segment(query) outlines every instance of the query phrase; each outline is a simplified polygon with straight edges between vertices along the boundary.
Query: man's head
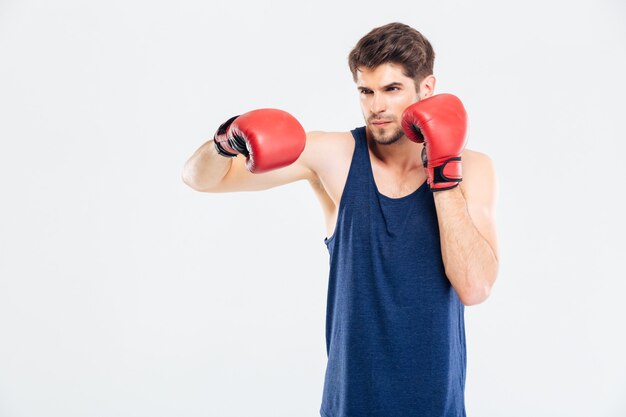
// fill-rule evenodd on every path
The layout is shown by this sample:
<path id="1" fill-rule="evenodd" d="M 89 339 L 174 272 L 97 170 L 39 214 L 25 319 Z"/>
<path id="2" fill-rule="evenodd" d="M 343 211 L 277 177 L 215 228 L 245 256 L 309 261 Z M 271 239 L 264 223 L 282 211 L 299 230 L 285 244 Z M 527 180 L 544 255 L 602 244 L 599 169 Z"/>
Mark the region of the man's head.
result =
<path id="1" fill-rule="evenodd" d="M 433 69 L 435 55 L 432 47 L 428 40 L 416 30 L 402 23 L 391 23 L 374 29 L 360 39 L 349 55 L 349 66 L 360 93 L 361 107 L 369 131 L 373 139 L 380 144 L 392 144 L 403 136 L 400 119 L 403 110 L 414 102 L 432 95 L 435 84 Z M 389 123 L 379 124 L 382 120 Z"/>

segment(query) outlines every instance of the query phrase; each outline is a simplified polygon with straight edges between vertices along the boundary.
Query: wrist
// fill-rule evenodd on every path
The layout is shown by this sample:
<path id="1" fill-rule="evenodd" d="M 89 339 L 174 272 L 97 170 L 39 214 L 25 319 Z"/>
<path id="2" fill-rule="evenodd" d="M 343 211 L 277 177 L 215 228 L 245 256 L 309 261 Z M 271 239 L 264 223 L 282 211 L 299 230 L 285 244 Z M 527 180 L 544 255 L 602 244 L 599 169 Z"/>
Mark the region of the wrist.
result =
<path id="1" fill-rule="evenodd" d="M 452 157 L 436 165 L 427 163 L 424 165 L 427 172 L 428 183 L 430 187 L 430 190 L 434 192 L 448 190 L 457 187 L 460 181 L 462 181 L 462 173 L 461 156 L 456 157 Z"/>
<path id="2" fill-rule="evenodd" d="M 216 139 L 214 139 L 214 148 L 218 154 L 224 157 L 232 158 L 237 156 L 237 153 L 233 153 L 226 150 L 221 146 L 220 142 Z"/>
<path id="3" fill-rule="evenodd" d="M 219 155 L 230 158 L 235 157 L 240 153 L 230 145 L 231 143 L 228 138 L 229 137 L 228 130 L 230 126 L 235 120 L 240 115 L 237 115 L 230 118 L 219 126 L 214 136 L 214 145 L 216 150 Z"/>

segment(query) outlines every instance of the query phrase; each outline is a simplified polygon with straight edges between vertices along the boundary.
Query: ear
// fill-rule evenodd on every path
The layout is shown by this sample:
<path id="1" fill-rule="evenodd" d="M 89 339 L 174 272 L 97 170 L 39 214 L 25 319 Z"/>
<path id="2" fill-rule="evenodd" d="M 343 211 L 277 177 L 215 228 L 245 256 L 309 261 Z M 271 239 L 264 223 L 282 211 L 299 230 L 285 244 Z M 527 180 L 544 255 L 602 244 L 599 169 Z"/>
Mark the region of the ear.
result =
<path id="1" fill-rule="evenodd" d="M 434 92 L 436 81 L 435 76 L 431 74 L 426 77 L 421 81 L 420 86 L 419 92 L 420 100 L 432 96 Z"/>

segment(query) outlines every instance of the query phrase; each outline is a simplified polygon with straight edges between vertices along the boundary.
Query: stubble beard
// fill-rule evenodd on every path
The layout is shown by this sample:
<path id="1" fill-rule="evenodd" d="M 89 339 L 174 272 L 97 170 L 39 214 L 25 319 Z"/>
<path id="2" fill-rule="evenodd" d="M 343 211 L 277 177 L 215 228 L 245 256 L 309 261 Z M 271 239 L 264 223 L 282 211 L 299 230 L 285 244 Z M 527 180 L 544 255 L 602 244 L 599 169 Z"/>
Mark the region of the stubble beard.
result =
<path id="1" fill-rule="evenodd" d="M 394 129 L 388 128 L 379 129 L 379 128 L 370 129 L 371 136 L 374 142 L 381 145 L 390 145 L 396 142 L 401 139 L 405 135 L 402 129 L 398 127 Z"/>

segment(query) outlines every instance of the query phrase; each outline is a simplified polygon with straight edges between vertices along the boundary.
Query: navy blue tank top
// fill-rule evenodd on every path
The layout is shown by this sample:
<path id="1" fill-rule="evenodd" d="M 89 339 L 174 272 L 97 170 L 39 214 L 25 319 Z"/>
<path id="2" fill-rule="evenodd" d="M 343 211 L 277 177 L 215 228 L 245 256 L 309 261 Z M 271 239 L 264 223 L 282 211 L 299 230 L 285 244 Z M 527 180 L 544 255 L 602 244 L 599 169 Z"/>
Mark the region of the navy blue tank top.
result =
<path id="1" fill-rule="evenodd" d="M 331 237 L 324 239 L 330 255 L 330 266 L 326 320 L 326 344 L 328 357 L 320 413 L 322 417 L 465 417 L 464 397 L 466 358 L 464 307 L 446 276 L 441 254 L 439 230 L 434 198 L 426 183 L 410 194 L 400 198 L 390 198 L 380 193 L 375 184 L 364 126 L 351 131 L 356 143 L 346 183 L 341 197 L 336 228 Z"/>

